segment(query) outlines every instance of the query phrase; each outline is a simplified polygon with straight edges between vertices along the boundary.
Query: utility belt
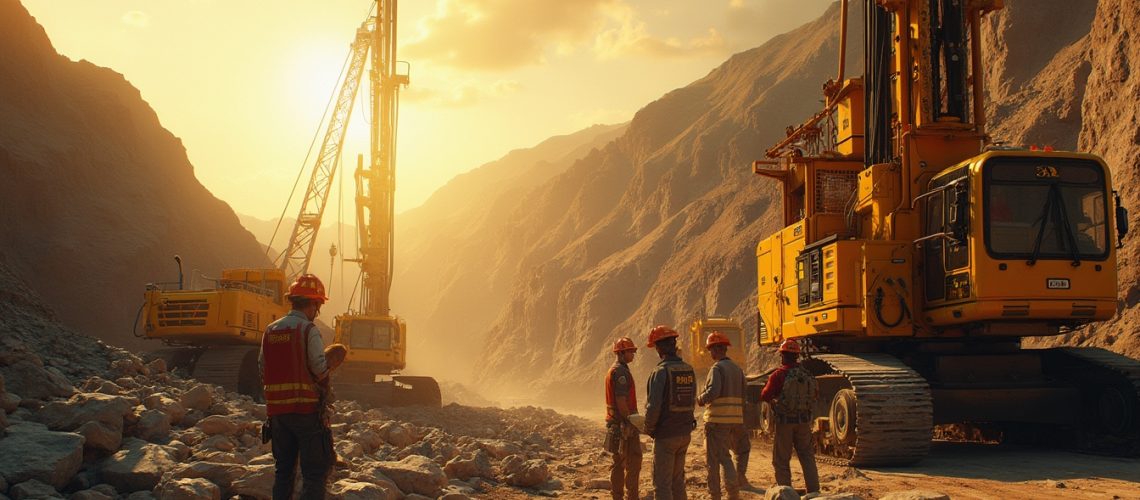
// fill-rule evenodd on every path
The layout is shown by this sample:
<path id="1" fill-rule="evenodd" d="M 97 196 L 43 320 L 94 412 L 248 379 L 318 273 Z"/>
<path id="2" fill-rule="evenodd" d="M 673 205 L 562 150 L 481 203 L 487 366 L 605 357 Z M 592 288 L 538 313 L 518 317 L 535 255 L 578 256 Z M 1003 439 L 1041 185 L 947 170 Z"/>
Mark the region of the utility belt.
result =
<path id="1" fill-rule="evenodd" d="M 776 413 L 773 417 L 776 424 L 797 424 L 810 423 L 812 420 L 812 415 L 810 411 L 802 412 L 790 414 L 782 414 Z"/>
<path id="2" fill-rule="evenodd" d="M 639 435 L 639 432 L 633 425 L 622 422 L 612 421 L 607 421 L 606 426 L 606 434 L 604 442 L 604 450 L 615 454 L 624 453 L 627 440 L 633 436 Z"/>

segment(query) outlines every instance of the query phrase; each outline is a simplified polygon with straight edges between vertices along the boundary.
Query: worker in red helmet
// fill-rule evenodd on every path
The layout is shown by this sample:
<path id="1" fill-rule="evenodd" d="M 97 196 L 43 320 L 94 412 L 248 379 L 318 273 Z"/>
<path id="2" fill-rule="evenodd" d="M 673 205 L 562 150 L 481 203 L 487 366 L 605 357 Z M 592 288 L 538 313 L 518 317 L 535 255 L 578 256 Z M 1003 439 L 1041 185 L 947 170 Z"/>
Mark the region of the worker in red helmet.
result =
<path id="1" fill-rule="evenodd" d="M 812 373 L 797 362 L 801 352 L 800 344 L 795 339 L 785 339 L 778 349 L 782 363 L 769 377 L 761 393 L 761 400 L 769 403 L 773 410 L 774 437 L 772 459 L 777 485 L 791 486 L 790 460 L 794 448 L 802 469 L 807 493 L 804 498 L 813 498 L 819 495 L 819 479 L 814 457 L 811 426 L 813 417 L 812 412 L 819 395 L 818 384 Z"/>
<path id="2" fill-rule="evenodd" d="M 700 406 L 709 406 L 705 413 L 706 460 L 708 476 L 706 481 L 713 500 L 721 500 L 720 475 L 723 467 L 725 488 L 729 500 L 738 500 L 745 483 L 744 476 L 750 451 L 750 444 L 744 426 L 744 392 L 746 383 L 744 371 L 726 354 L 732 343 L 723 332 L 713 331 L 707 336 L 706 349 L 715 362 L 707 375 L 705 385 L 697 401 Z M 737 454 L 737 466 L 733 464 L 730 450 Z"/>
<path id="3" fill-rule="evenodd" d="M 642 463 L 642 450 L 639 436 L 640 432 L 630 420 L 631 416 L 637 413 L 637 402 L 635 386 L 628 364 L 633 361 L 637 348 L 633 341 L 627 337 L 622 337 L 613 342 L 612 351 L 616 358 L 605 379 L 606 419 L 607 432 L 605 442 L 605 449 L 613 454 L 610 479 L 612 497 L 616 500 L 628 499 L 639 500 L 639 476 Z"/>
<path id="4" fill-rule="evenodd" d="M 653 482 L 656 500 L 686 500 L 684 469 L 686 454 L 696 422 L 694 416 L 696 397 L 696 377 L 692 366 L 684 362 L 678 354 L 677 341 L 678 333 L 670 327 L 661 324 L 650 331 L 648 346 L 656 349 L 661 360 L 649 377 L 645 418 L 645 432 L 654 439 Z"/>
<path id="5" fill-rule="evenodd" d="M 276 465 L 272 498 L 276 500 L 292 499 L 296 469 L 299 460 L 302 479 L 301 499 L 323 499 L 326 493 L 326 484 L 334 462 L 331 432 L 321 419 L 321 390 L 319 386 L 328 378 L 328 366 L 320 333 L 314 322 L 327 298 L 323 283 L 313 274 L 303 274 L 290 286 L 287 297 L 293 307 L 291 311 L 268 326 L 261 340 L 260 363 L 272 450 Z"/>

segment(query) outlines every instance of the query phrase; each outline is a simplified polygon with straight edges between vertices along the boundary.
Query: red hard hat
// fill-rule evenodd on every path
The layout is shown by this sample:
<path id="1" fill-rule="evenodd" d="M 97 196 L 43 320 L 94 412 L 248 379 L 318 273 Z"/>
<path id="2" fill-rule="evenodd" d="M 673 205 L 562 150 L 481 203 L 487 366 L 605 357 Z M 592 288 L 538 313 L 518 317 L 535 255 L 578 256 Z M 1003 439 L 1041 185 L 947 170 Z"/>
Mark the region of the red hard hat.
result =
<path id="1" fill-rule="evenodd" d="M 631 339 L 627 337 L 621 337 L 616 340 L 613 345 L 612 351 L 616 353 L 629 350 L 637 351 L 637 347 Z"/>
<path id="2" fill-rule="evenodd" d="M 325 287 L 319 278 L 312 274 L 303 274 L 290 286 L 287 294 L 290 298 L 294 297 L 305 298 L 318 301 L 323 304 L 328 298 L 325 293 Z"/>
<path id="3" fill-rule="evenodd" d="M 801 352 L 801 348 L 799 343 L 793 339 L 786 339 L 780 344 L 778 351 L 781 352 L 788 352 L 797 354 Z"/>
<path id="4" fill-rule="evenodd" d="M 657 342 L 667 338 L 674 338 L 679 336 L 677 332 L 671 328 L 664 325 L 658 325 L 652 329 L 649 335 L 647 347 L 653 348 Z"/>
<path id="5" fill-rule="evenodd" d="M 717 331 L 713 331 L 708 335 L 706 343 L 706 349 L 710 348 L 715 345 L 720 345 L 731 346 L 731 342 L 727 336 L 721 332 Z"/>

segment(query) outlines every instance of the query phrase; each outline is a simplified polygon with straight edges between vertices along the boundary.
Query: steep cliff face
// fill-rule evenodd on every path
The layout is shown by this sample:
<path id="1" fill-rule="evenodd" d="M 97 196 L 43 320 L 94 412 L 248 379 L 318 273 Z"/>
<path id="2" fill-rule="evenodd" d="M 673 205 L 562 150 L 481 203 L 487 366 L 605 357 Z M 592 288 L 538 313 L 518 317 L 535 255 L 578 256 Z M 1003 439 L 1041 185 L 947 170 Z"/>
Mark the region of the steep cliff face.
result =
<path id="1" fill-rule="evenodd" d="M 531 148 L 515 150 L 499 159 L 452 179 L 421 206 L 398 215 L 396 226 L 396 273 L 392 295 L 393 311 L 407 320 L 409 332 L 409 363 L 412 370 L 445 378 L 467 380 L 478 361 L 476 355 L 486 341 L 485 332 L 507 302 L 513 279 L 525 270 L 521 259 L 531 253 L 530 241 L 515 237 L 519 214 L 530 209 L 522 200 L 527 193 L 568 169 L 575 161 L 593 154 L 623 132 L 627 125 L 617 125 L 597 125 L 568 135 L 552 137 Z"/>
<path id="2" fill-rule="evenodd" d="M 223 266 L 261 266 L 265 259 L 252 235 L 242 228 L 230 207 L 214 197 L 197 181 L 180 140 L 162 127 L 155 113 L 122 75 L 84 61 L 74 62 L 56 53 L 44 31 L 17 1 L 0 2 L 0 171 L 5 179 L 0 185 L 0 216 L 6 232 L 0 260 L 37 291 L 65 325 L 118 345 L 152 348 L 156 345 L 134 340 L 131 331 L 146 282 L 177 280 L 173 255 L 180 253 L 189 271 L 216 276 Z"/>

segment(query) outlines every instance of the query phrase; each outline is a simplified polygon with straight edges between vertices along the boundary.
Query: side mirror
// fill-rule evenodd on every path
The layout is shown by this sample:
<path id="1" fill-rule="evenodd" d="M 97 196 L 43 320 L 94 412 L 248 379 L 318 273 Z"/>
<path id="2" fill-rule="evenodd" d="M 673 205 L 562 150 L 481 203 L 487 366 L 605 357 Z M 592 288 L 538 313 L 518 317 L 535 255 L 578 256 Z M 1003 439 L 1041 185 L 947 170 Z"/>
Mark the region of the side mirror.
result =
<path id="1" fill-rule="evenodd" d="M 1128 210 L 1122 206 L 1121 199 L 1119 193 L 1115 191 L 1113 192 L 1115 203 L 1115 214 L 1117 234 L 1117 248 L 1123 248 L 1123 241 L 1129 230 Z"/>

